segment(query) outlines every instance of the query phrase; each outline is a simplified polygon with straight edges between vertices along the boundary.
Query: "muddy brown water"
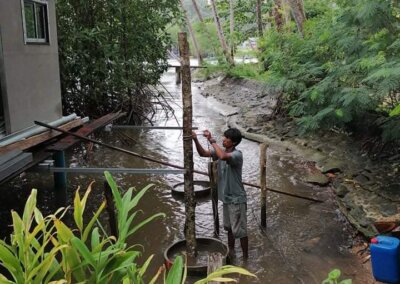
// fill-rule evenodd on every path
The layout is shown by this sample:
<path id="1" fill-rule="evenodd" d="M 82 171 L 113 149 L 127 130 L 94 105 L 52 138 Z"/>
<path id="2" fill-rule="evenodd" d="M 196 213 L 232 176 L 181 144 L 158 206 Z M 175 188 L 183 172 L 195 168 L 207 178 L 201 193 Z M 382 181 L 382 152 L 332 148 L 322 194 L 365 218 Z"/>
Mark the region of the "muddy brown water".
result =
<path id="1" fill-rule="evenodd" d="M 334 200 L 330 187 L 323 188 L 302 183 L 305 161 L 288 150 L 270 147 L 267 152 L 267 183 L 269 187 L 321 199 L 326 202 L 319 204 L 274 193 L 267 193 L 267 228 L 260 228 L 260 191 L 254 188 L 247 187 L 248 205 L 249 258 L 246 263 L 242 259 L 240 246 L 237 241 L 233 264 L 243 266 L 257 275 L 258 280 L 241 277 L 240 283 L 321 283 L 332 268 L 339 268 L 346 278 L 352 278 L 355 283 L 363 283 L 367 273 L 356 256 L 348 252 L 353 240 L 353 231 L 346 223 L 334 204 Z M 143 262 L 150 254 L 156 254 L 148 273 L 153 276 L 162 263 L 164 250 L 174 242 L 184 238 L 183 229 L 185 217 L 183 200 L 172 196 L 170 188 L 183 180 L 183 175 L 141 175 L 115 174 L 114 177 L 122 189 L 133 187 L 140 189 L 151 182 L 154 186 L 142 199 L 139 206 L 145 216 L 164 211 L 166 217 L 153 222 L 135 234 L 130 240 L 131 244 L 140 243 L 143 247 Z M 93 138 L 177 165 L 183 165 L 182 132 L 174 130 L 124 130 L 119 129 L 136 141 L 128 145 L 124 144 L 116 130 L 97 132 Z M 10 220 L 8 216 L 11 208 L 21 209 L 23 201 L 32 187 L 39 188 L 39 205 L 45 211 L 51 212 L 58 206 L 52 186 L 52 174 L 44 172 L 30 172 L 3 186 L 3 196 L 0 202 L 2 209 L 0 217 L 3 225 L 3 236 L 7 234 Z M 80 144 L 67 152 L 67 166 L 98 167 L 157 168 L 164 167 L 153 163 L 98 146 L 94 146 L 93 154 L 84 160 L 85 144 Z M 200 85 L 193 84 L 193 124 L 201 129 L 208 128 L 221 143 L 222 132 L 226 127 L 225 118 L 220 115 L 213 105 L 199 93 Z M 69 174 L 67 200 L 71 205 L 74 190 L 79 186 L 84 190 L 91 180 L 96 180 L 87 211 L 94 211 L 102 198 L 103 178 L 101 174 L 88 175 L 78 174 Z M 259 144 L 244 139 L 238 148 L 243 152 L 244 158 L 243 180 L 258 184 L 259 176 Z M 199 199 L 196 209 L 196 232 L 198 236 L 213 237 L 213 221 L 211 201 L 207 199 Z M 172 95 L 171 103 L 180 122 L 182 116 L 180 89 L 174 82 L 174 74 L 171 69 L 161 80 Z M 207 159 L 199 157 L 194 149 L 195 168 L 202 171 L 207 171 Z M 176 120 L 166 118 L 164 114 L 160 113 L 156 124 L 166 126 L 176 126 Z M 221 230 L 221 239 L 226 242 L 226 234 Z M 204 180 L 204 176 L 195 175 L 195 179 Z M 199 137 L 204 146 L 206 141 Z M 219 204 L 220 214 L 223 206 Z"/>

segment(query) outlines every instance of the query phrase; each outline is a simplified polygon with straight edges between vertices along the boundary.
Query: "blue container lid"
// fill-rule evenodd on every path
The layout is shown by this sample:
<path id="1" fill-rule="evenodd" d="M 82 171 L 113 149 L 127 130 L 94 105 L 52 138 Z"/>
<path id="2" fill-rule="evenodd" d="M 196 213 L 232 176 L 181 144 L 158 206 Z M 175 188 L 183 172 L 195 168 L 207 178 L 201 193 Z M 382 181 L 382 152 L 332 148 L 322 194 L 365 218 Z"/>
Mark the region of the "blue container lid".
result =
<path id="1" fill-rule="evenodd" d="M 383 248 L 387 248 L 387 249 L 400 247 L 398 246 L 400 245 L 400 241 L 398 238 L 387 236 L 377 236 L 377 237 L 372 239 L 371 242 L 371 246 L 378 245 Z"/>

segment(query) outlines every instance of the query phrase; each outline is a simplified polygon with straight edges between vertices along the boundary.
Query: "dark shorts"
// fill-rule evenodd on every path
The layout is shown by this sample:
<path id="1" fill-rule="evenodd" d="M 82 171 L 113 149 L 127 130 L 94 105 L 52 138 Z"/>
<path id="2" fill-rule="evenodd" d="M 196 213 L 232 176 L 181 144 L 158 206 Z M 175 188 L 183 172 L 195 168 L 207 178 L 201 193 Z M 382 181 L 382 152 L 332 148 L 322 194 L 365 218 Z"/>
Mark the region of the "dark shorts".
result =
<path id="1" fill-rule="evenodd" d="M 247 207 L 247 203 L 233 204 L 227 204 L 223 203 L 223 223 L 225 230 L 231 229 L 234 237 L 237 238 L 242 238 L 247 236 L 247 213 L 246 215 Z"/>

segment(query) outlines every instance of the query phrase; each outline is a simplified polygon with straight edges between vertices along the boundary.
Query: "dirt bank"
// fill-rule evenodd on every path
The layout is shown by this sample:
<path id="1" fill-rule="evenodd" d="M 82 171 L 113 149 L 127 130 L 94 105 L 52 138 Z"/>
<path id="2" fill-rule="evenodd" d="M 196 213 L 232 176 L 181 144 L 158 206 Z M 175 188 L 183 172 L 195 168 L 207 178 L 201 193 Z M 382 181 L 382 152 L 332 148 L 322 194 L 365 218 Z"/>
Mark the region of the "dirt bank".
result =
<path id="1" fill-rule="evenodd" d="M 341 133 L 334 129 L 325 132 L 302 137 L 298 135 L 296 124 L 293 120 L 285 118 L 269 120 L 276 106 L 278 94 L 262 83 L 241 79 L 219 77 L 207 81 L 202 84 L 202 94 L 207 97 L 213 98 L 230 107 L 221 107 L 221 113 L 228 117 L 229 124 L 240 129 L 246 138 L 279 146 L 284 147 L 301 155 L 310 162 L 310 170 L 304 173 L 304 181 L 325 186 L 330 186 L 337 196 L 338 207 L 351 223 L 364 235 L 369 237 L 377 234 L 372 224 L 378 221 L 391 221 L 400 222 L 400 183 L 397 177 L 400 167 L 399 157 L 372 160 L 363 150 L 363 144 L 349 134 Z"/>

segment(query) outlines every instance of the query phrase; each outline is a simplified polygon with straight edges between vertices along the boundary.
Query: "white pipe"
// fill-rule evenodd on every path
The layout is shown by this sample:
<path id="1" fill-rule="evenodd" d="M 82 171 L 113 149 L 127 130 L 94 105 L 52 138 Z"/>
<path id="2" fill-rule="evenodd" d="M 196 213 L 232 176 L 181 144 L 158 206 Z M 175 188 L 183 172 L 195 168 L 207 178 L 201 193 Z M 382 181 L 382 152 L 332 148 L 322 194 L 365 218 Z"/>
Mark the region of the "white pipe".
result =
<path id="1" fill-rule="evenodd" d="M 0 147 L 2 147 L 19 141 L 24 139 L 38 134 L 48 130 L 48 128 L 40 126 L 36 126 L 20 132 L 19 132 L 14 135 L 10 135 L 0 140 Z M 57 127 L 75 119 L 77 116 L 74 112 L 73 114 L 66 116 L 52 122 L 48 123 L 49 125 Z"/>

